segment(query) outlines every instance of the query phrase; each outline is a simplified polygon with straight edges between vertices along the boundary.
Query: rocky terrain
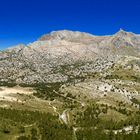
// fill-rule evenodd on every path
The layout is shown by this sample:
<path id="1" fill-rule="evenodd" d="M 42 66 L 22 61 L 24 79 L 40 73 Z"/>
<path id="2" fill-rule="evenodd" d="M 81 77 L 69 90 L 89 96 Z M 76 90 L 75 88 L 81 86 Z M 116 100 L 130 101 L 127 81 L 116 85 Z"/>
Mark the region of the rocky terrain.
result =
<path id="1" fill-rule="evenodd" d="M 140 111 L 139 113 L 140 105 L 140 36 L 131 32 L 127 32 L 121 29 L 113 35 L 103 36 L 97 36 L 82 32 L 65 30 L 52 32 L 41 37 L 36 41 L 27 45 L 18 45 L 0 52 L 0 107 L 5 108 L 26 110 L 44 112 L 48 112 L 55 115 L 60 124 L 66 125 L 69 133 L 70 131 L 70 139 L 75 140 L 83 140 L 81 139 L 92 140 L 95 135 L 93 131 L 102 132 L 106 140 L 109 140 L 108 134 L 113 135 L 111 140 L 120 136 L 125 135 L 128 139 L 134 137 L 139 137 L 140 123 L 139 119 Z M 32 128 L 35 124 L 37 131 L 42 132 L 42 128 L 40 129 L 40 124 L 32 123 L 27 125 Z M 43 136 L 39 135 L 38 139 L 44 140 Z M 49 135 L 49 137 L 54 136 L 50 133 L 46 133 L 44 135 Z M 136 135 L 132 137 L 132 131 Z M 93 134 L 88 137 L 88 133 Z M 51 140 L 56 139 L 52 137 Z"/>
<path id="2" fill-rule="evenodd" d="M 126 32 L 122 30 L 111 36 L 95 36 L 85 33 L 75 32 L 69 31 L 63 30 L 65 31 L 57 31 L 43 36 L 36 41 L 27 45 L 27 46 L 23 45 L 19 45 L 15 47 L 7 49 L 7 50 L 0 52 L 0 82 L 13 82 L 19 84 L 19 83 L 32 84 L 39 82 L 49 83 L 54 82 L 64 82 L 68 80 L 68 73 L 65 74 L 63 71 L 63 67 L 65 70 L 65 66 L 70 65 L 73 75 L 78 75 L 79 72 L 92 71 L 97 71 L 102 70 L 109 67 L 121 57 L 126 56 L 133 56 L 139 58 L 140 52 L 140 36 L 132 33 Z M 78 70 L 76 67 L 79 65 Z"/>

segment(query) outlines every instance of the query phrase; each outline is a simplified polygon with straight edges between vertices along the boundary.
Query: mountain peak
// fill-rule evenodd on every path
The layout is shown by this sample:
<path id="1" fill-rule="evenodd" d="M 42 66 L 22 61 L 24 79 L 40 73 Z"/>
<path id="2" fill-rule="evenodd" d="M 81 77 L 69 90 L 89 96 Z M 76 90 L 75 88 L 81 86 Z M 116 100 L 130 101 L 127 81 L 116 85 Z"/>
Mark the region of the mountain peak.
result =
<path id="1" fill-rule="evenodd" d="M 64 30 L 60 30 L 56 31 L 52 31 L 51 33 L 47 34 L 44 35 L 39 38 L 39 41 L 43 41 L 53 39 L 63 40 L 64 39 L 69 39 L 67 40 L 74 38 L 79 38 L 87 36 L 89 37 L 93 37 L 93 35 L 88 33 L 76 31 Z"/>
<path id="2" fill-rule="evenodd" d="M 119 32 L 126 32 L 124 29 L 120 28 Z"/>
<path id="3" fill-rule="evenodd" d="M 131 32 L 126 31 L 121 28 L 120 29 L 115 35 L 115 36 L 120 37 L 130 37 L 135 35 L 137 35 Z"/>
<path id="4" fill-rule="evenodd" d="M 120 29 L 116 34 L 119 35 L 127 35 L 129 32 L 126 31 L 121 28 Z"/>

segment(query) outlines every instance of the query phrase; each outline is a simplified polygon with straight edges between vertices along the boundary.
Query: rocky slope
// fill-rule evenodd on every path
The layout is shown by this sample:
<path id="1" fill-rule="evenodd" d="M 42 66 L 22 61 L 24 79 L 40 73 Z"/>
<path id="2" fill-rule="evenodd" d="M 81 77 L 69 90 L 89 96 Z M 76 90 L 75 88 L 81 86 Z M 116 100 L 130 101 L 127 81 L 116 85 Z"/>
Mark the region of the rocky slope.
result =
<path id="1" fill-rule="evenodd" d="M 96 36 L 86 33 L 63 30 L 61 31 L 51 32 L 50 34 L 44 35 L 34 42 L 27 45 L 19 45 L 15 47 L 0 52 L 0 80 L 1 84 L 6 83 L 28 84 L 43 83 L 67 82 L 71 77 L 75 77 L 86 73 L 102 71 L 109 68 L 115 63 L 122 57 L 126 56 L 130 56 L 140 58 L 140 36 L 130 32 L 126 32 L 122 30 L 113 35 L 107 36 Z"/>

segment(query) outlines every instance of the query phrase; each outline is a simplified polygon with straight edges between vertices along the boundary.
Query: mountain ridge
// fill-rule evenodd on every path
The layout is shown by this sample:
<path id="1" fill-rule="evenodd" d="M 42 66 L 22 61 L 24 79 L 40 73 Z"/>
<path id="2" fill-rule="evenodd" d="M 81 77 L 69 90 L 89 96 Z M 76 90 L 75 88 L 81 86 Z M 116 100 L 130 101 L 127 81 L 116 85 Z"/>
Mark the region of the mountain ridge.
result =
<path id="1" fill-rule="evenodd" d="M 96 71 L 106 68 L 104 64 L 107 60 L 110 66 L 110 62 L 115 62 L 122 57 L 129 56 L 140 57 L 140 36 L 132 33 L 121 30 L 115 34 L 111 36 L 95 36 L 90 34 L 65 30 L 61 31 L 52 32 L 49 34 L 43 36 L 36 41 L 27 45 L 27 46 L 22 44 L 15 47 L 10 48 L 0 52 L 0 81 L 13 81 L 16 83 L 27 83 L 46 82 L 44 83 L 51 82 L 63 82 L 68 80 L 69 74 L 64 73 L 61 69 L 62 66 L 71 65 L 82 65 L 78 69 L 73 70 L 75 74 L 73 74 L 78 76 L 78 71 L 81 67 L 85 67 L 88 72 L 87 63 L 92 63 L 91 67 Z M 100 60 L 101 65 L 98 69 L 94 68 L 94 63 L 96 64 L 98 58 L 102 58 Z"/>
<path id="2" fill-rule="evenodd" d="M 88 36 L 95 37 L 106 37 L 115 36 L 121 34 L 129 34 L 133 35 L 140 36 L 140 34 L 138 34 L 131 32 L 126 31 L 122 29 L 121 29 L 115 33 L 111 35 L 95 35 L 90 33 L 77 31 L 68 30 L 64 29 L 65 30 L 61 30 L 53 31 L 49 33 L 43 35 L 38 38 L 37 41 L 44 41 L 46 40 L 42 40 L 46 35 L 49 39 L 49 36 L 55 36 L 55 33 L 57 36 L 57 33 L 59 37 L 59 34 L 62 35 L 65 33 L 67 34 L 70 33 L 74 34 L 75 33 L 80 34 L 84 34 Z M 10 47 L 9 47 L 1 51 L 5 51 L 7 49 L 13 48 L 19 46 L 17 45 L 22 45 L 27 46 L 31 43 L 26 44 L 28 45 L 21 43 L 14 46 Z"/>

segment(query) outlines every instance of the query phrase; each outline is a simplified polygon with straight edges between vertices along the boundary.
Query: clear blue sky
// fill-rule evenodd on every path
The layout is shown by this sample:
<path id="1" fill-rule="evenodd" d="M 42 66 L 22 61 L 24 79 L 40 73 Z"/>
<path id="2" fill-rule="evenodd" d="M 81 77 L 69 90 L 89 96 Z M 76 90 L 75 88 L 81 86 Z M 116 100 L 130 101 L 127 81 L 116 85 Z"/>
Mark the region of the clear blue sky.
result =
<path id="1" fill-rule="evenodd" d="M 70 30 L 77 30 L 91 33 L 97 35 L 112 34 L 116 32 L 120 28 L 137 33 L 140 33 L 140 0 L 0 0 L 0 49 L 1 49 L 20 43 L 26 43 L 31 42 L 37 39 L 41 35 L 49 32 L 55 30 L 67 29 Z"/>

